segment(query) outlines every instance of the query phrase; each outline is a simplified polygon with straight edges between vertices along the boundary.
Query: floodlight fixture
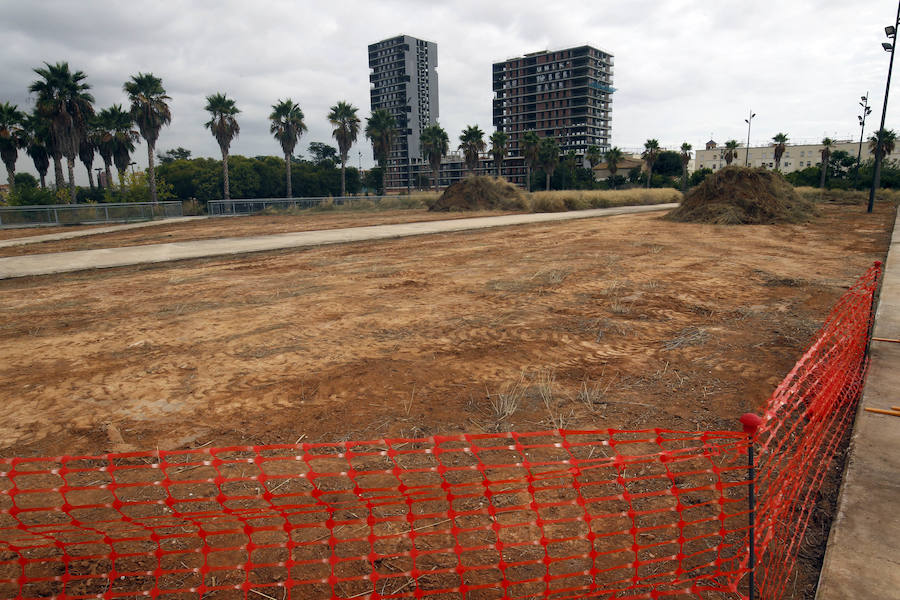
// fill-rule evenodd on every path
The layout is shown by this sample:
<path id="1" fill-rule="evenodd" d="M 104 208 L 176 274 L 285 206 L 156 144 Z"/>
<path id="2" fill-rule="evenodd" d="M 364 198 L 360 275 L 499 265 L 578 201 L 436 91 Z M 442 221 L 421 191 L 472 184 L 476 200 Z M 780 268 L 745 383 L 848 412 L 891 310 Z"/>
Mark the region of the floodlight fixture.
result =
<path id="1" fill-rule="evenodd" d="M 884 98 L 884 103 L 881 116 L 881 124 L 876 135 L 881 136 L 885 129 L 885 120 L 887 111 L 892 69 L 896 46 L 897 28 L 900 27 L 900 3 L 898 3 L 897 15 L 893 24 L 884 28 L 885 33 L 888 38 L 894 40 L 895 43 L 882 42 L 882 46 L 886 52 L 890 52 L 890 59 L 888 69 Z M 883 144 L 877 143 L 875 148 L 874 169 L 872 185 L 869 191 L 869 196 L 867 208 L 867 213 L 872 213 L 874 208 L 875 195 L 880 183 L 881 165 L 883 157 Z"/>

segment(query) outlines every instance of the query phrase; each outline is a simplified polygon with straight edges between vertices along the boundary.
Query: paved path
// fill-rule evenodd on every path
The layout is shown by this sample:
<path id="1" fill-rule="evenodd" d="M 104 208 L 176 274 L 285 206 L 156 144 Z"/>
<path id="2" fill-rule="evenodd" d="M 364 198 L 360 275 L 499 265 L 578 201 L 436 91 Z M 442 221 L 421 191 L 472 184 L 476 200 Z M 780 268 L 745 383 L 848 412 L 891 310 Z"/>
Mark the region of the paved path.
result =
<path id="1" fill-rule="evenodd" d="M 263 236 L 227 238 L 44 254 L 0 258 L 0 279 L 161 262 L 331 244 L 384 239 L 496 227 L 668 210 L 678 206 L 672 203 L 646 206 L 634 206 L 555 213 L 537 213 L 360 227 L 276 234 Z"/>
<path id="2" fill-rule="evenodd" d="M 854 429 L 836 516 L 832 526 L 817 593 L 817 600 L 877 600 L 900 599 L 900 417 L 875 414 L 862 410 L 866 407 L 887 409 L 900 403 L 900 343 L 872 340 L 869 371 Z M 876 316 L 873 337 L 895 340 L 900 339 L 900 213 L 898 215 L 890 248 L 885 264 L 884 276 Z"/>
<path id="3" fill-rule="evenodd" d="M 5 240 L 0 240 L 0 248 L 38 243 L 50 241 L 69 239 L 119 231 L 159 225 L 176 223 L 209 218 L 205 216 L 190 216 L 188 217 L 174 217 L 149 221 L 114 225 L 69 231 L 58 232 L 33 236 L 16 238 Z"/>

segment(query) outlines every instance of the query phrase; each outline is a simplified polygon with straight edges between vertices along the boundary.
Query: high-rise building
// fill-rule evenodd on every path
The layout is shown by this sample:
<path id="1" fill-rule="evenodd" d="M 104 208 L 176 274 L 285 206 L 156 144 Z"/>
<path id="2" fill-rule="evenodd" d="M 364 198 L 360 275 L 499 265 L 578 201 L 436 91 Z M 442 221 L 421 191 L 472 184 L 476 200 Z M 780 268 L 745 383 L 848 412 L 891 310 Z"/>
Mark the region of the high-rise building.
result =
<path id="1" fill-rule="evenodd" d="M 401 35 L 369 45 L 368 50 L 371 90 L 371 110 L 387 109 L 395 119 L 399 130 L 394 142 L 388 162 L 385 184 L 386 188 L 395 189 L 410 188 L 412 166 L 422 162 L 420 139 L 422 129 L 437 122 L 439 115 L 437 65 L 437 44 L 405 35 Z"/>
<path id="2" fill-rule="evenodd" d="M 589 146 L 596 145 L 603 151 L 608 150 L 611 128 L 611 117 L 613 66 L 613 55 L 593 47 L 585 45 L 561 50 L 536 52 L 493 64 L 493 123 L 496 129 L 509 134 L 509 156 L 513 159 L 522 157 L 522 136 L 529 131 L 535 131 L 539 137 L 554 137 L 559 144 L 563 153 L 573 150 L 582 158 Z M 507 176 L 510 180 L 519 183 L 524 182 L 524 167 L 513 167 L 518 161 L 510 162 L 511 171 Z"/>

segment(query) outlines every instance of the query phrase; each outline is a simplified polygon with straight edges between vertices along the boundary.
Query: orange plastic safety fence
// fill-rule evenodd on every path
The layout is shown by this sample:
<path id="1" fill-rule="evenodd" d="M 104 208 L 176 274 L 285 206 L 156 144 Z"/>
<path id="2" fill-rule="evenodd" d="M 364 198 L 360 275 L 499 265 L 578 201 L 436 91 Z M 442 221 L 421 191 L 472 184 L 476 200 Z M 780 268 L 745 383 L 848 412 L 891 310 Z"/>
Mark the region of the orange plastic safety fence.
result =
<path id="1" fill-rule="evenodd" d="M 793 580 L 798 557 L 810 520 L 815 517 L 823 483 L 835 456 L 841 450 L 854 420 L 867 366 L 867 349 L 873 316 L 874 297 L 881 271 L 881 262 L 877 263 L 845 293 L 832 310 L 811 346 L 775 391 L 767 404 L 759 434 L 757 523 L 757 586 L 759 599 L 775 600 L 785 597 L 788 584 Z"/>
<path id="2" fill-rule="evenodd" d="M 209 448 L 186 451 L 82 457 L 0 459 L 0 548 L 0 593 L 3 597 L 114 598 L 235 598 L 570 598 L 590 596 L 621 599 L 701 596 L 708 590 L 734 591 L 741 576 L 747 525 L 746 437 L 733 432 L 617 431 L 561 431 L 255 447 Z"/>
<path id="3" fill-rule="evenodd" d="M 216 448 L 82 457 L 0 458 L 0 598 L 143 598 L 394 599 L 602 598 L 610 600 L 645 598 L 746 598 L 749 566 L 748 437 L 738 432 L 684 432 L 661 429 L 630 431 L 607 429 L 445 436 L 353 442 Z M 873 296 L 880 270 L 877 264 L 838 303 L 813 345 L 771 397 L 759 434 L 756 574 L 760 598 L 782 598 L 827 468 L 851 422 L 863 379 Z"/>

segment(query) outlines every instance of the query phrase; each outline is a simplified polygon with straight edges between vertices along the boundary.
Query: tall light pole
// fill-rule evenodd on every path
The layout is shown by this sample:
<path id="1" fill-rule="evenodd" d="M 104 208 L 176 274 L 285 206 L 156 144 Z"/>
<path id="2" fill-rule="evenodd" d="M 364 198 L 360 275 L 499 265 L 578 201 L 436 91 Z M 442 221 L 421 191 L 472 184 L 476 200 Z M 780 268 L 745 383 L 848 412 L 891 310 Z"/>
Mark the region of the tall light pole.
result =
<path id="1" fill-rule="evenodd" d="M 885 26 L 885 33 L 888 38 L 895 41 L 893 43 L 883 42 L 882 47 L 891 54 L 885 92 L 881 123 L 879 130 L 876 134 L 876 146 L 874 175 L 868 203 L 867 212 L 872 214 L 874 206 L 874 202 L 876 191 L 880 184 L 880 177 L 883 148 L 883 143 L 885 122 L 889 93 L 894 55 L 896 44 L 896 36 L 897 28 L 900 27 L 900 3 L 898 3 L 898 10 L 894 25 Z"/>
<path id="2" fill-rule="evenodd" d="M 871 107 L 868 104 L 868 91 L 866 95 L 861 97 L 861 102 L 858 103 L 862 108 L 862 114 L 858 116 L 858 120 L 861 127 L 861 131 L 859 145 L 858 154 L 854 178 L 854 188 L 857 183 L 861 161 L 861 153 L 864 136 L 865 123 L 867 117 L 872 111 Z"/>
<path id="3" fill-rule="evenodd" d="M 749 117 L 746 119 L 744 119 L 748 126 L 747 143 L 745 159 L 745 167 L 750 165 L 749 164 L 750 135 L 751 125 L 752 119 L 756 116 L 751 109 L 749 113 Z"/>

